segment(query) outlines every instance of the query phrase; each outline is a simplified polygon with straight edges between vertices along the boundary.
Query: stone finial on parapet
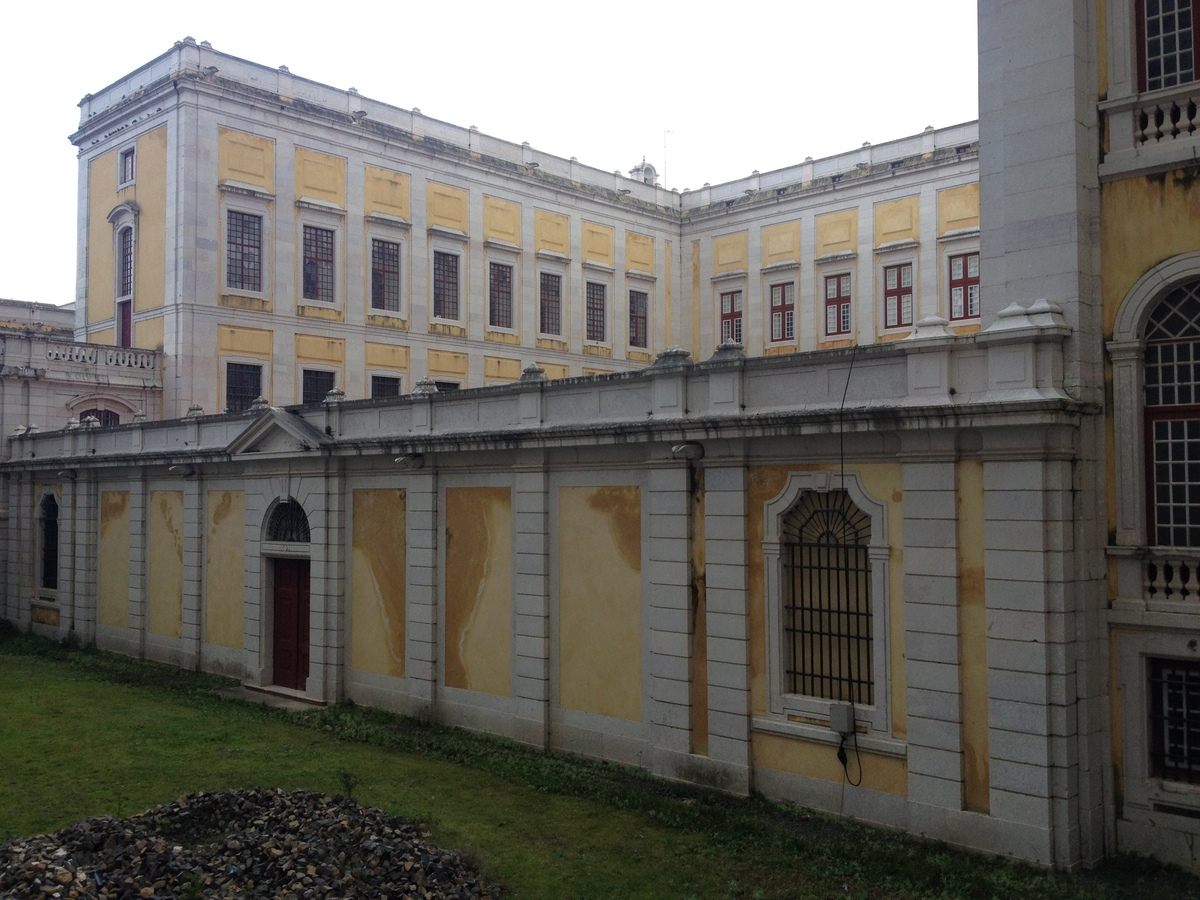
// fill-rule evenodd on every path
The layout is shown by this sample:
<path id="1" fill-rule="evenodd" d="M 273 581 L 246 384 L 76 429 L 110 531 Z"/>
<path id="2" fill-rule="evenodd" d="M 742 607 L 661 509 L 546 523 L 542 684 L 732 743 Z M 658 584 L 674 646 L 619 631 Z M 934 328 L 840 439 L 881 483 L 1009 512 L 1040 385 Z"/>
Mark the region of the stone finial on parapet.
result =
<path id="1" fill-rule="evenodd" d="M 949 326 L 949 320 L 936 315 L 922 318 L 916 322 L 913 332 L 903 340 L 909 341 L 951 337 L 956 336 Z"/>
<path id="2" fill-rule="evenodd" d="M 549 380 L 547 376 L 544 368 L 535 363 L 533 363 L 524 368 L 520 377 L 519 383 L 544 383 Z"/>
<path id="3" fill-rule="evenodd" d="M 261 396 L 256 397 L 247 410 L 247 414 L 255 414 L 270 409 L 269 404 L 265 397 Z"/>
<path id="4" fill-rule="evenodd" d="M 334 387 L 326 394 L 322 402 L 326 404 L 335 404 L 343 402 L 345 399 L 345 393 L 343 389 L 336 387 Z"/>
<path id="5" fill-rule="evenodd" d="M 134 413 L 132 420 L 134 424 L 141 424 L 147 421 L 147 413 L 143 410 L 140 409 Z"/>
<path id="6" fill-rule="evenodd" d="M 440 392 L 435 382 L 426 375 L 417 381 L 411 392 L 413 396 L 431 396 Z"/>
<path id="7" fill-rule="evenodd" d="M 204 415 L 203 408 L 201 405 L 193 403 L 193 404 L 189 406 L 184 418 L 197 418 Z"/>
<path id="8" fill-rule="evenodd" d="M 693 360 L 689 351 L 676 345 L 659 352 L 651 368 L 657 370 L 685 367 L 693 364 Z"/>
<path id="9" fill-rule="evenodd" d="M 718 345 L 708 362 L 728 362 L 744 360 L 746 356 L 744 345 L 742 343 L 734 341 L 726 341 Z"/>

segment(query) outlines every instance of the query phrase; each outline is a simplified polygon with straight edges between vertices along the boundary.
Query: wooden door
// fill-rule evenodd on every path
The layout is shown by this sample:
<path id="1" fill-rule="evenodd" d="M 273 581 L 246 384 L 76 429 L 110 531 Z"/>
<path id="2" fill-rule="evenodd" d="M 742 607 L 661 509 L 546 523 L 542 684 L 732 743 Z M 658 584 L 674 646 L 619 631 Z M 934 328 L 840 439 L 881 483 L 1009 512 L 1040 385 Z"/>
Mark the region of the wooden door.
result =
<path id="1" fill-rule="evenodd" d="M 274 683 L 280 686 L 302 691 L 306 688 L 309 666 L 309 584 L 310 562 L 306 559 L 274 559 L 274 606 L 273 646 Z"/>

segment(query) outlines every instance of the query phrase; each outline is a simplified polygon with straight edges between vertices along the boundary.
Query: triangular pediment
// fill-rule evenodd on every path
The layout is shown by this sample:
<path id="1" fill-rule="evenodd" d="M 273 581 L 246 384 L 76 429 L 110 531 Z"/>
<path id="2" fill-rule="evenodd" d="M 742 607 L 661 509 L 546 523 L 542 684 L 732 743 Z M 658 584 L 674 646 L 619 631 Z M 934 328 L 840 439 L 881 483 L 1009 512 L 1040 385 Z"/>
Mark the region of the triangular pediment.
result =
<path id="1" fill-rule="evenodd" d="M 297 414 L 276 408 L 270 407 L 258 414 L 244 431 L 227 446 L 227 452 L 231 457 L 246 454 L 273 455 L 294 455 L 314 452 L 333 443 L 333 439 Z"/>

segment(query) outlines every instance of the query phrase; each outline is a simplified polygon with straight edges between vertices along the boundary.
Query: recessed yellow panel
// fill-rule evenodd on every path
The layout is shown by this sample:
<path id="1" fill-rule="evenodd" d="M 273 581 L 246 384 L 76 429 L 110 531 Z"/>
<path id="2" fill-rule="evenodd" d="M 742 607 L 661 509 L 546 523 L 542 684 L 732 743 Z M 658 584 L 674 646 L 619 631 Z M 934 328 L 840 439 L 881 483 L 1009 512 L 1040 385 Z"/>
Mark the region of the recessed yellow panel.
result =
<path id="1" fill-rule="evenodd" d="M 823 743 L 816 743 L 775 735 L 758 732 L 752 734 L 752 754 L 754 767 L 789 773 L 836 783 L 844 782 L 845 773 L 836 756 L 835 748 Z M 861 786 L 865 789 L 900 796 L 907 796 L 907 768 L 905 759 L 875 754 L 862 750 L 851 755 L 851 767 L 856 766 L 854 759 L 861 759 Z"/>
<path id="2" fill-rule="evenodd" d="M 719 236 L 713 238 L 713 273 L 718 274 L 734 271 L 745 271 L 748 267 L 748 231 L 743 231 Z"/>
<path id="3" fill-rule="evenodd" d="M 409 367 L 410 353 L 408 346 L 364 342 L 364 356 L 366 368 L 392 369 L 407 372 Z"/>
<path id="4" fill-rule="evenodd" d="M 273 351 L 272 345 L 273 335 L 271 331 L 227 325 L 217 325 L 218 353 L 254 356 L 271 359 Z"/>
<path id="5" fill-rule="evenodd" d="M 536 208 L 534 221 L 535 225 L 535 249 L 548 251 L 566 256 L 570 256 L 570 243 L 569 220 L 567 216 Z"/>
<path id="6" fill-rule="evenodd" d="M 144 319 L 133 323 L 134 333 L 134 345 L 139 348 L 150 349 L 162 352 L 164 348 L 164 320 L 160 317 L 149 319 Z"/>
<path id="7" fill-rule="evenodd" d="M 627 269 L 642 272 L 651 273 L 655 272 L 654 259 L 654 237 L 630 232 L 625 233 L 625 260 Z"/>
<path id="8" fill-rule="evenodd" d="M 831 253 L 856 251 L 857 245 L 858 209 L 852 209 L 816 216 L 816 254 L 820 256 Z"/>
<path id="9" fill-rule="evenodd" d="M 938 235 L 959 230 L 980 227 L 979 198 L 979 183 L 975 182 L 970 184 L 938 191 Z"/>
<path id="10" fill-rule="evenodd" d="M 465 378 L 468 370 L 468 354 L 448 351 L 430 350 L 427 358 L 429 374 L 453 375 Z"/>
<path id="11" fill-rule="evenodd" d="M 545 370 L 546 377 L 551 380 L 555 380 L 564 379 L 569 377 L 569 367 L 565 365 L 542 362 L 538 362 L 538 365 Z"/>
<path id="12" fill-rule="evenodd" d="M 559 669 L 560 703 L 565 708 L 640 722 L 643 708 L 642 665 L 641 492 L 637 486 L 560 487 L 558 499 L 559 617 Z"/>
<path id="13" fill-rule="evenodd" d="M 392 677 L 403 677 L 405 673 L 406 597 L 406 495 L 403 489 L 366 489 L 353 491 L 352 512 L 352 529 L 351 666 L 354 670 Z"/>
<path id="14" fill-rule="evenodd" d="M 134 259 L 135 265 L 133 299 L 134 310 L 138 312 L 163 307 L 165 297 L 166 227 L 167 130 L 165 124 L 139 136 L 136 146 L 135 183 L 121 192 L 122 199 L 137 203 L 139 208 Z M 152 346 L 140 342 L 135 328 L 134 346 L 148 348 Z"/>
<path id="15" fill-rule="evenodd" d="M 244 644 L 244 619 L 245 493 L 239 490 L 212 490 L 207 492 L 206 551 L 204 589 L 204 639 L 206 643 L 233 649 L 241 649 Z"/>
<path id="16" fill-rule="evenodd" d="M 592 222 L 582 221 L 582 253 L 584 262 L 594 262 L 609 266 L 614 266 L 614 229 L 610 226 Z"/>
<path id="17" fill-rule="evenodd" d="M 898 241 L 919 239 L 919 197 L 913 196 L 875 204 L 875 246 Z"/>
<path id="18" fill-rule="evenodd" d="M 184 499 L 182 491 L 151 491 L 149 497 L 149 505 L 147 526 L 148 538 L 149 571 L 147 581 L 147 631 L 152 634 L 172 638 L 180 638 L 182 633 L 183 555 L 184 534 L 183 507 Z"/>
<path id="19" fill-rule="evenodd" d="M 295 357 L 298 362 L 316 362 L 342 366 L 345 358 L 345 340 L 341 338 L 330 338 L 316 335 L 298 334 L 295 337 Z"/>
<path id="20" fill-rule="evenodd" d="M 113 228 L 107 216 L 119 202 L 116 195 L 117 150 L 93 158 L 89 163 L 88 186 L 88 220 L 87 289 L 86 307 L 88 323 L 111 319 L 115 310 L 114 254 L 115 250 Z M 92 335 L 91 340 L 111 344 L 111 337 L 104 341 Z"/>
<path id="21" fill-rule="evenodd" d="M 506 487 L 448 488 L 446 489 L 446 645 L 445 676 L 447 686 L 502 696 L 511 695 L 512 661 L 513 534 L 511 490 Z"/>
<path id="22" fill-rule="evenodd" d="M 129 623 L 130 552 L 130 495 L 128 491 L 102 491 L 100 499 L 99 582 L 99 620 L 102 625 L 119 628 L 127 628 Z"/>
<path id="23" fill-rule="evenodd" d="M 295 151 L 295 194 L 297 198 L 306 197 L 331 203 L 345 209 L 346 185 L 346 159 L 299 147 Z"/>
<path id="24" fill-rule="evenodd" d="M 583 377 L 600 376 L 605 376 L 613 374 L 611 370 L 586 367 L 582 367 L 581 373 Z"/>
<path id="25" fill-rule="evenodd" d="M 249 134 L 222 127 L 218 129 L 218 181 L 235 181 L 258 186 L 268 193 L 274 193 L 274 141 L 269 138 Z"/>
<path id="26" fill-rule="evenodd" d="M 520 245 L 521 241 L 521 208 L 520 204 L 485 195 L 483 203 L 484 238 Z"/>
<path id="27" fill-rule="evenodd" d="M 429 225 L 445 227 L 466 233 L 468 229 L 469 218 L 468 209 L 468 191 L 433 182 L 426 182 L 427 200 L 427 220 Z"/>
<path id="28" fill-rule="evenodd" d="M 486 380 L 517 381 L 521 375 L 521 364 L 519 359 L 484 356 L 484 375 Z"/>
<path id="29" fill-rule="evenodd" d="M 367 165 L 364 169 L 364 210 L 366 214 L 380 213 L 397 217 L 410 222 L 411 179 L 409 175 Z"/>
<path id="30" fill-rule="evenodd" d="M 762 245 L 762 264 L 766 266 L 800 262 L 800 248 L 801 222 L 791 221 L 763 227 L 761 235 Z"/>

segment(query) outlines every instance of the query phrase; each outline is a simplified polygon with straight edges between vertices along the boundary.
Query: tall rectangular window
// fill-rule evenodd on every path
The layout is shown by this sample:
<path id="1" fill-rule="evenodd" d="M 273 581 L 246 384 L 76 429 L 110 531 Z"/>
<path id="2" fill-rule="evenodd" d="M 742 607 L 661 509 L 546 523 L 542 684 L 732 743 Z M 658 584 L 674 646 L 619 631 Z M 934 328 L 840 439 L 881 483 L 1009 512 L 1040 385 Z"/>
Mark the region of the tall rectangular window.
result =
<path id="1" fill-rule="evenodd" d="M 795 302 L 795 284 L 790 282 L 772 285 L 770 289 L 771 317 L 771 341 L 776 342 L 794 340 Z"/>
<path id="2" fill-rule="evenodd" d="M 721 311 L 720 325 L 721 329 L 721 341 L 741 343 L 743 338 L 743 295 L 741 291 L 724 292 L 720 295 Z"/>
<path id="3" fill-rule="evenodd" d="M 400 312 L 400 245 L 396 243 L 377 239 L 372 239 L 371 272 L 371 305 L 373 309 L 395 312 Z"/>
<path id="4" fill-rule="evenodd" d="M 459 257 L 454 254 L 434 251 L 433 316 L 440 319 L 459 320 Z"/>
<path id="5" fill-rule="evenodd" d="M 131 299 L 117 302 L 116 317 L 116 345 L 123 348 L 133 347 L 132 304 Z"/>
<path id="6" fill-rule="evenodd" d="M 492 261 L 489 265 L 489 312 L 488 323 L 490 327 L 513 329 L 513 267 Z"/>
<path id="7" fill-rule="evenodd" d="M 913 316 L 912 263 L 885 267 L 884 274 L 885 327 L 911 326 Z"/>
<path id="8" fill-rule="evenodd" d="M 135 179 L 136 150 L 132 146 L 120 152 L 119 159 L 119 172 L 118 179 L 121 186 L 132 183 Z"/>
<path id="9" fill-rule="evenodd" d="M 241 412 L 249 408 L 255 400 L 262 395 L 262 366 L 231 362 L 226 365 L 226 412 Z"/>
<path id="10" fill-rule="evenodd" d="M 400 396 L 401 380 L 399 376 L 390 376 L 372 375 L 370 380 L 371 384 L 371 399 L 380 399 L 394 398 Z"/>
<path id="11" fill-rule="evenodd" d="M 648 292 L 631 290 L 629 296 L 629 314 L 630 318 L 629 331 L 629 343 L 631 347 L 644 348 L 648 347 Z"/>
<path id="12" fill-rule="evenodd" d="M 335 373 L 329 371 L 304 369 L 302 373 L 302 403 L 306 405 L 320 403 L 335 386 Z"/>
<path id="13" fill-rule="evenodd" d="M 134 252 L 133 229 L 130 225 L 120 229 L 118 236 L 118 252 L 119 256 L 118 265 L 118 297 L 131 297 L 133 292 L 134 268 Z"/>
<path id="14" fill-rule="evenodd" d="M 228 288 L 257 292 L 262 292 L 262 216 L 230 210 L 227 215 L 227 239 L 226 284 Z"/>
<path id="15" fill-rule="evenodd" d="M 332 230 L 305 225 L 303 229 L 303 299 L 329 303 L 335 302 L 334 282 L 334 244 L 335 236 Z"/>
<path id="16" fill-rule="evenodd" d="M 1148 662 L 1150 712 L 1150 775 L 1167 780 L 1192 784 L 1200 783 L 1200 661 L 1152 658 Z"/>
<path id="17" fill-rule="evenodd" d="M 1150 91 L 1182 85 L 1196 80 L 1195 53 L 1195 37 L 1200 28 L 1200 4 L 1195 0 L 1136 0 L 1136 15 L 1139 90 Z"/>
<path id="18" fill-rule="evenodd" d="M 606 285 L 589 281 L 586 285 L 585 299 L 586 303 L 586 340 L 596 342 L 602 342 L 606 341 L 607 330 Z"/>
<path id="19" fill-rule="evenodd" d="M 849 335 L 851 328 L 851 306 L 852 298 L 850 273 L 825 277 L 826 329 L 826 334 L 830 336 L 839 335 Z"/>
<path id="20" fill-rule="evenodd" d="M 560 275 L 543 272 L 540 276 L 540 292 L 539 296 L 540 316 L 540 332 L 549 335 L 562 335 L 561 316 L 561 289 L 562 279 Z"/>
<path id="21" fill-rule="evenodd" d="M 974 318 L 979 317 L 979 253 L 950 256 L 950 320 Z"/>

